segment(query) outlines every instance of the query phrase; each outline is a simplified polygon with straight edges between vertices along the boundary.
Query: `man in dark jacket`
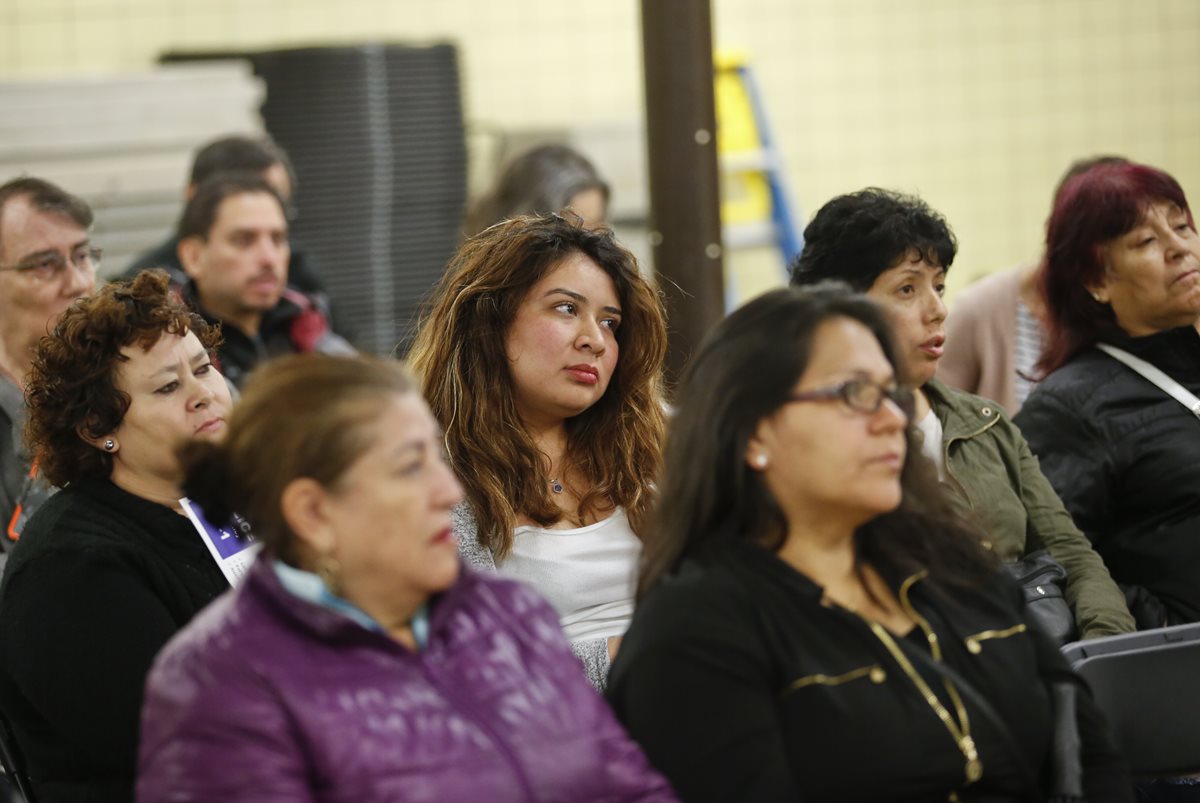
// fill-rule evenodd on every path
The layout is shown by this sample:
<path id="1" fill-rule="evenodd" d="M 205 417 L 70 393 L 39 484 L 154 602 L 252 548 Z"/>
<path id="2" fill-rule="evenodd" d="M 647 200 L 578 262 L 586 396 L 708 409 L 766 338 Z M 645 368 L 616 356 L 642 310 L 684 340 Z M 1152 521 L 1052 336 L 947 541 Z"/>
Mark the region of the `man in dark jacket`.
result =
<path id="1" fill-rule="evenodd" d="M 208 320 L 221 323 L 224 342 L 217 353 L 221 371 L 229 381 L 240 388 L 250 370 L 263 359 L 284 354 L 318 351 L 326 353 L 353 353 L 353 347 L 330 330 L 328 316 L 319 299 L 287 286 L 290 250 L 284 200 L 268 182 L 254 173 L 231 173 L 215 175 L 200 185 L 186 207 L 178 227 L 178 253 L 189 282 L 182 288 L 183 297 Z"/>
<path id="2" fill-rule="evenodd" d="M 296 184 L 294 171 L 286 152 L 268 138 L 257 139 L 241 136 L 227 136 L 209 143 L 196 152 L 184 200 L 191 201 L 201 183 L 216 175 L 229 172 L 249 172 L 258 174 L 277 191 L 289 209 Z M 179 237 L 174 234 L 168 239 L 140 257 L 122 274 L 122 278 L 131 278 L 144 269 L 159 268 L 167 270 L 174 283 L 181 286 L 188 280 L 178 253 Z M 311 259 L 293 244 L 288 265 L 288 284 L 306 294 L 326 294 L 326 288 Z"/>

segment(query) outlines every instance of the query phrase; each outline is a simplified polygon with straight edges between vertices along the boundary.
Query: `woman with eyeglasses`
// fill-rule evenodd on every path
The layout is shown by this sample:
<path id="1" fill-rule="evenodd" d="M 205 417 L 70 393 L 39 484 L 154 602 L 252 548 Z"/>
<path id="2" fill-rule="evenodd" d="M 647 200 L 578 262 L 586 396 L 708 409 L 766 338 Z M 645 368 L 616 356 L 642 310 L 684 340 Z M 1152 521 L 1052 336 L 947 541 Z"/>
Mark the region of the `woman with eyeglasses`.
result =
<path id="1" fill-rule="evenodd" d="M 961 514 L 982 530 L 1000 561 L 1011 563 L 1043 548 L 1066 570 L 1065 589 L 1047 585 L 1053 593 L 1063 594 L 1071 609 L 1038 622 L 1060 643 L 1079 638 L 1088 639 L 1133 631 L 1134 624 L 1123 595 L 1089 541 L 1076 525 L 1041 470 L 1022 434 L 995 402 L 949 387 L 934 377 L 944 349 L 947 309 L 943 301 L 946 276 L 958 246 L 946 220 L 919 198 L 875 188 L 835 197 L 819 210 L 805 230 L 805 248 L 792 267 L 792 284 L 803 285 L 829 279 L 843 281 L 884 305 L 893 328 L 906 382 L 917 389 L 914 423 L 920 435 L 921 450 L 937 468 L 939 478 Z"/>
<path id="2" fill-rule="evenodd" d="M 998 561 L 946 506 L 929 463 L 914 458 L 910 397 L 900 384 L 901 364 L 882 309 L 839 285 L 806 292 L 792 287 L 765 294 L 732 314 L 709 335 L 689 366 L 667 442 L 664 472 L 641 571 L 638 608 L 610 674 L 608 695 L 620 719 L 685 801 L 884 801 L 898 803 L 938 800 L 1034 801 L 1065 792 L 1059 771 L 1081 761 L 1082 773 L 1070 777 L 1092 801 L 1130 801 L 1131 796 L 1098 714 L 1057 650 L 1023 619 L 1019 589 L 998 569 Z M 1082 735 L 1082 750 L 1052 750 L 1051 684 L 1076 703 L 1056 711 Z"/>
<path id="3" fill-rule="evenodd" d="M 30 519 L 5 568 L 0 590 L 0 707 L 23 755 L 37 801 L 130 801 L 133 797 L 139 714 L 145 680 L 155 655 L 175 632 L 230 585 L 183 509 L 176 446 L 191 440 L 220 440 L 231 408 L 230 390 L 210 358 L 220 334 L 170 293 L 167 274 L 151 270 L 131 281 L 109 284 L 69 307 L 37 349 L 27 383 L 27 439 L 47 480 L 62 489 L 44 503 Z"/>

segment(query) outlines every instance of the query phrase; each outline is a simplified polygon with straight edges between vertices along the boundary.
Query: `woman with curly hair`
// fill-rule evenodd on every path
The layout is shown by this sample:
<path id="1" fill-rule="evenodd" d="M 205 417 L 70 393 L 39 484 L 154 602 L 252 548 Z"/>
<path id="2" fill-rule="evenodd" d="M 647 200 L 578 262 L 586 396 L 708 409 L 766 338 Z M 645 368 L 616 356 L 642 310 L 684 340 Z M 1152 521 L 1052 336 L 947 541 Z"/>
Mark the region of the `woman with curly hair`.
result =
<path id="1" fill-rule="evenodd" d="M 659 292 L 641 276 L 636 260 L 606 229 L 588 230 L 578 218 L 545 215 L 516 218 L 487 229 L 461 246 L 436 290 L 409 358 L 425 396 L 444 429 L 448 456 L 466 490 L 467 503 L 456 512 L 456 535 L 467 561 L 528 582 L 555 605 L 566 633 L 594 685 L 602 687 L 609 663 L 632 614 L 636 566 L 665 431 L 660 377 L 666 346 L 665 316 Z"/>
<path id="2" fill-rule="evenodd" d="M 220 334 L 169 294 L 167 274 L 155 271 L 112 285 L 74 303 L 38 347 L 27 383 L 27 440 L 47 480 L 63 488 L 32 515 L 6 567 L 0 591 L 0 707 L 10 722 L 38 800 L 132 801 L 140 707 L 146 675 L 158 650 L 204 606 L 229 586 L 180 506 L 180 472 L 174 449 L 189 439 L 221 438 L 232 403 L 227 385 L 210 360 Z"/>

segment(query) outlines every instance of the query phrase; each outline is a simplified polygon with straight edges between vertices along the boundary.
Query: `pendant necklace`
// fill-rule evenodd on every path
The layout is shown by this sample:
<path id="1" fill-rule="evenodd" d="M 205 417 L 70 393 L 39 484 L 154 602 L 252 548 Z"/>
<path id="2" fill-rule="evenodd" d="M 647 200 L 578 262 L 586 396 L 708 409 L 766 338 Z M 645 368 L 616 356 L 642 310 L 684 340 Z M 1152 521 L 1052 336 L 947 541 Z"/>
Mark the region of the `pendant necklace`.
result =
<path id="1" fill-rule="evenodd" d="M 556 494 L 561 494 L 563 491 L 563 486 L 561 482 L 557 479 L 552 479 L 550 482 L 551 490 Z"/>

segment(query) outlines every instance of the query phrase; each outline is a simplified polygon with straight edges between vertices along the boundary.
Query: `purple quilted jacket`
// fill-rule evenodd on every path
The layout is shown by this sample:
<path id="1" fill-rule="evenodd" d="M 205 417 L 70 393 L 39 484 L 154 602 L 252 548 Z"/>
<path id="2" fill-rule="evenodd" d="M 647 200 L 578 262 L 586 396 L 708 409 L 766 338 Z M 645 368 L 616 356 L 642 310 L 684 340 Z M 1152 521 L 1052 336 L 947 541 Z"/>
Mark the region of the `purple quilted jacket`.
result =
<path id="1" fill-rule="evenodd" d="M 538 595 L 516 582 L 464 569 L 459 581 L 431 607 L 429 645 L 418 654 L 334 611 L 300 599 L 282 586 L 268 559 L 259 559 L 242 585 L 218 599 L 167 645 L 150 673 L 143 710 L 137 793 L 138 801 L 341 801 L 359 803 L 370 801 L 675 801 L 668 784 L 649 765 L 589 683 L 563 637 L 555 612 Z"/>

